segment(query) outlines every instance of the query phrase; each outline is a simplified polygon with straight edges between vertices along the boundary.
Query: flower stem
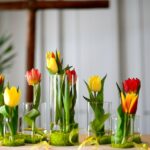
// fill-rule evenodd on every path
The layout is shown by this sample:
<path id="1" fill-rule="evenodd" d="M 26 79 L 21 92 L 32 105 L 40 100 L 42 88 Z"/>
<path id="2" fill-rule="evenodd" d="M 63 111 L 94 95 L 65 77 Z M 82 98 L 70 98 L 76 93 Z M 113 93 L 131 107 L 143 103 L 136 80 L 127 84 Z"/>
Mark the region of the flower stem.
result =
<path id="1" fill-rule="evenodd" d="M 33 120 L 32 123 L 32 138 L 34 136 L 35 132 L 35 120 Z"/>
<path id="2" fill-rule="evenodd" d="M 126 142 L 127 138 L 127 134 L 128 130 L 127 132 L 128 120 L 128 114 L 125 114 L 124 123 L 123 137 L 121 144 L 124 144 Z"/>
<path id="3" fill-rule="evenodd" d="M 14 134 L 13 129 L 11 123 L 11 121 L 10 123 L 8 119 L 7 125 L 9 129 L 10 133 L 11 137 L 10 135 L 10 139 L 13 143 L 14 139 Z"/>

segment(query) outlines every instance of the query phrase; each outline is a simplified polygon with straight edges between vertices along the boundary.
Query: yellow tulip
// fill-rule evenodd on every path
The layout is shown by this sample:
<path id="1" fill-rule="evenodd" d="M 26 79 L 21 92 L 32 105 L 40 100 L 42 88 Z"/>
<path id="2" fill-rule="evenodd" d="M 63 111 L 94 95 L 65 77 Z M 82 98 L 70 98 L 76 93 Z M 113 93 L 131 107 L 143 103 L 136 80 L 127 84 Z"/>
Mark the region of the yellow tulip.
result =
<path id="1" fill-rule="evenodd" d="M 89 79 L 89 80 L 88 84 L 90 89 L 91 89 L 91 91 L 97 92 L 101 91 L 102 85 L 101 79 L 102 80 L 100 76 L 94 75 L 96 76 L 91 76 Z"/>
<path id="2" fill-rule="evenodd" d="M 47 67 L 53 74 L 54 72 L 54 74 L 58 72 L 58 68 L 57 63 L 55 59 L 56 58 L 50 58 L 52 59 L 47 59 Z"/>
<path id="3" fill-rule="evenodd" d="M 11 87 L 10 90 L 7 86 L 4 92 L 4 102 L 7 106 L 14 107 L 18 105 L 20 101 L 21 94 L 20 89 L 18 92 L 16 87 Z"/>

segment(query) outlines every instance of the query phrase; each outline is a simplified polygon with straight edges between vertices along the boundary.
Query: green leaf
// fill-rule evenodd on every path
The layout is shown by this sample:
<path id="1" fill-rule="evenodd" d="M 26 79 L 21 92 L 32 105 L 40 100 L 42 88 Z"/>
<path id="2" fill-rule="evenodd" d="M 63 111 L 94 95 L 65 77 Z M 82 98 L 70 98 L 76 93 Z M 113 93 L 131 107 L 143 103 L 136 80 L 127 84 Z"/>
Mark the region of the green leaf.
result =
<path id="1" fill-rule="evenodd" d="M 9 107 L 5 105 L 4 105 L 0 107 L 0 114 L 4 115 L 3 116 L 8 118 L 11 117 L 9 111 Z"/>
<path id="2" fill-rule="evenodd" d="M 65 81 L 64 86 L 65 84 L 64 90 L 64 94 L 63 101 L 64 105 L 65 115 L 66 119 L 65 117 L 66 121 L 66 131 L 69 131 L 70 127 L 70 123 L 69 125 L 70 121 L 70 109 L 72 104 L 70 96 L 69 85 L 69 83 L 67 78 L 65 75 L 65 78 L 64 83 Z"/>
<path id="3" fill-rule="evenodd" d="M 30 126 L 32 123 L 32 121 L 36 119 L 36 116 L 37 118 L 40 114 L 39 110 L 33 108 L 32 110 L 27 113 L 24 117 L 24 119 Z"/>
<path id="4" fill-rule="evenodd" d="M 0 38 L 0 72 L 2 72 L 8 69 L 12 66 L 12 61 L 16 55 L 13 50 L 13 46 L 9 41 L 11 36 L 2 35 Z"/>
<path id="5" fill-rule="evenodd" d="M 13 59 L 16 55 L 17 54 L 12 54 L 10 55 L 5 58 L 1 60 L 0 61 L 0 66 L 7 64 L 7 63 Z"/>
<path id="6" fill-rule="evenodd" d="M 116 83 L 119 93 L 119 97 L 121 94 L 121 90 L 117 82 Z"/>
<path id="7" fill-rule="evenodd" d="M 69 70 L 73 67 L 68 65 L 64 68 L 64 71 Z"/>
<path id="8" fill-rule="evenodd" d="M 90 88 L 87 82 L 85 81 L 84 81 L 88 90 L 89 94 L 90 99 L 89 97 L 89 99 L 94 100 L 94 97 Z"/>
<path id="9" fill-rule="evenodd" d="M 79 129 L 78 128 L 76 129 L 72 129 L 72 130 L 69 135 L 69 142 L 73 145 L 77 145 L 78 143 L 78 137 Z"/>
<path id="10" fill-rule="evenodd" d="M 12 36 L 6 36 L 4 35 L 0 37 L 0 46 L 1 46 L 7 42 L 10 38 Z"/>
<path id="11" fill-rule="evenodd" d="M 4 105 L 4 98 L 2 92 L 0 95 L 0 106 Z"/>
<path id="12" fill-rule="evenodd" d="M 88 98 L 84 96 L 83 97 L 86 101 L 90 102 L 92 101 Z"/>
<path id="13" fill-rule="evenodd" d="M 123 135 L 124 125 L 124 121 L 125 117 L 124 119 L 124 114 L 122 110 L 121 104 L 120 104 L 117 110 L 118 115 L 117 116 L 117 130 L 115 136 L 114 135 L 113 140 L 115 140 L 115 142 L 119 144 L 121 142 Z"/>
<path id="14" fill-rule="evenodd" d="M 15 135 L 17 133 L 18 123 L 18 106 L 15 107 L 11 109 L 13 109 L 12 112 L 13 113 L 12 117 L 12 121 L 13 131 Z"/>
<path id="15" fill-rule="evenodd" d="M 105 80 L 107 76 L 107 74 L 103 77 L 102 82 L 102 88 L 98 93 L 96 99 L 99 101 L 103 102 L 104 96 L 103 97 L 104 93 L 103 95 L 104 91 L 104 86 Z"/>
<path id="16" fill-rule="evenodd" d="M 10 45 L 2 51 L 0 55 L 0 59 L 1 58 L 5 55 L 11 53 L 12 49 L 13 51 L 13 47 L 14 46 Z"/>
<path id="17" fill-rule="evenodd" d="M 93 132 L 95 132 L 96 135 L 99 131 L 100 133 L 102 128 L 103 128 L 105 121 L 111 116 L 109 115 L 111 114 L 107 113 L 103 115 L 99 118 L 94 119 L 91 123 L 90 126 L 91 124 L 91 128 Z"/>
<path id="18" fill-rule="evenodd" d="M 71 124 L 75 123 L 74 117 L 75 113 L 75 107 L 77 95 L 76 86 L 76 85 L 75 83 L 71 89 L 71 94 L 72 92 L 71 98 L 72 104 L 71 105 L 70 114 L 71 114 L 70 118 L 70 122 Z"/>

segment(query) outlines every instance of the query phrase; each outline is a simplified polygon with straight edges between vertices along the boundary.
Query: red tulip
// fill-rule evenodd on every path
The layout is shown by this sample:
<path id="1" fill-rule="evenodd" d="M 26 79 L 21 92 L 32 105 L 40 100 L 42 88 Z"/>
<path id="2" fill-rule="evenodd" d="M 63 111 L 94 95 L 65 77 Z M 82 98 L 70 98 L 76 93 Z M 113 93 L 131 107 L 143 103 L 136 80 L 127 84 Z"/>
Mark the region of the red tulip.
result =
<path id="1" fill-rule="evenodd" d="M 41 74 L 38 69 L 32 69 L 26 72 L 26 77 L 28 84 L 34 86 L 32 85 L 38 84 L 41 80 Z"/>
<path id="2" fill-rule="evenodd" d="M 134 78 L 131 79 L 129 78 L 123 82 L 123 90 L 127 93 L 133 92 L 136 93 L 139 91 L 140 85 L 141 84 L 139 79 L 137 77 L 136 79 Z"/>
<path id="3" fill-rule="evenodd" d="M 77 75 L 75 70 L 66 70 L 66 74 L 68 78 L 69 84 L 72 84 L 72 80 L 74 85 L 75 84 L 77 79 Z"/>

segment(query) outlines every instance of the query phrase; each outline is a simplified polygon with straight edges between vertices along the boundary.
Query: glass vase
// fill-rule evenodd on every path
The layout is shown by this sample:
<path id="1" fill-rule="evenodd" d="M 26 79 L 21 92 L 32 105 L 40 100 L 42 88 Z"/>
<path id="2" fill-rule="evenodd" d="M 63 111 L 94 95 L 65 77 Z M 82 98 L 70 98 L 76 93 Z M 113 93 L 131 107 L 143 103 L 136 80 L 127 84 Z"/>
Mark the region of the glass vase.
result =
<path id="1" fill-rule="evenodd" d="M 77 83 L 73 77 L 69 81 L 66 75 L 51 75 L 50 78 L 50 144 L 53 145 L 59 145 L 66 146 L 73 145 L 77 143 L 78 143 L 78 124 L 76 119 L 77 117 L 76 107 L 77 99 Z"/>
<path id="2" fill-rule="evenodd" d="M 24 139 L 20 133 L 18 133 L 18 121 L 16 121 L 16 123 L 12 125 L 12 119 L 10 118 L 4 118 L 4 137 L 2 141 L 2 145 L 5 146 L 19 146 L 24 145 L 24 141 L 25 143 Z M 14 120 L 13 121 L 14 123 Z M 14 129 L 11 129 L 12 128 Z"/>
<path id="3" fill-rule="evenodd" d="M 31 123 L 27 122 L 25 118 L 26 114 L 28 114 L 31 110 L 32 112 L 33 104 L 32 102 L 25 102 L 27 103 L 23 103 L 23 116 L 22 131 L 25 141 L 25 143 L 33 143 L 31 144 L 37 143 L 45 139 L 45 135 L 43 131 L 43 129 L 41 129 L 39 125 L 40 125 L 40 116 L 37 117 L 36 120 L 32 121 Z"/>
<path id="4" fill-rule="evenodd" d="M 96 102 L 97 101 L 88 103 L 87 119 L 88 129 L 88 135 L 91 136 L 96 136 L 98 138 L 99 144 L 109 144 L 111 141 L 111 116 L 110 118 L 111 112 L 111 102 L 102 102 L 104 103 Z M 109 114 L 109 116 L 105 121 L 102 125 L 102 119 L 101 119 L 105 114 Z"/>
<path id="5" fill-rule="evenodd" d="M 120 118 L 115 116 L 113 117 L 112 118 L 112 135 L 111 139 L 112 147 L 121 148 L 129 148 L 134 146 L 134 143 L 141 143 L 140 130 L 140 123 L 139 119 L 140 120 L 139 116 L 134 115 L 130 114 L 124 114 L 124 122 L 122 124 L 122 128 L 121 125 Z"/>

